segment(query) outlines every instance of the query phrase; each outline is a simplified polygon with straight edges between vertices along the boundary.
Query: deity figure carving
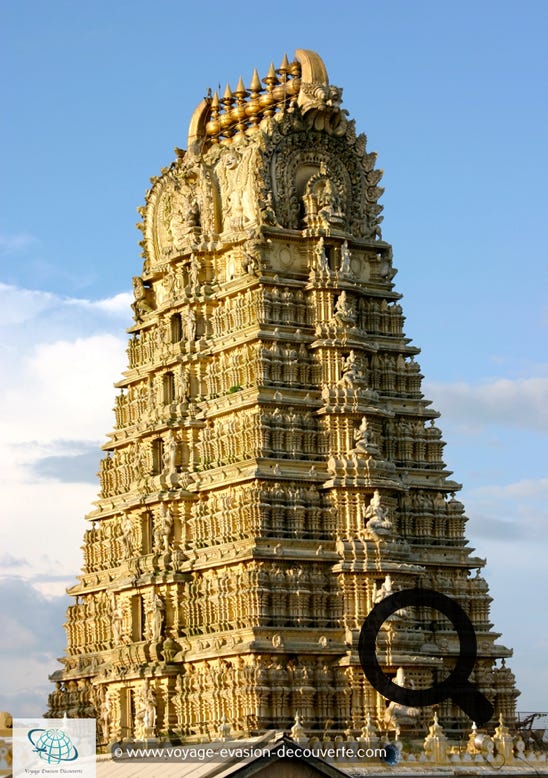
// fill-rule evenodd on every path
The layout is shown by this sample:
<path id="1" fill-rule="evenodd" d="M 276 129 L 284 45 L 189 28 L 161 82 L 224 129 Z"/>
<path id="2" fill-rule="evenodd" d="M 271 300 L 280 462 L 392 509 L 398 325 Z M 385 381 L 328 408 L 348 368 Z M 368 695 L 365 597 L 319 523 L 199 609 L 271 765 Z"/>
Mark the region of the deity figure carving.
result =
<path id="1" fill-rule="evenodd" d="M 157 701 L 155 689 L 150 685 L 149 680 L 145 680 L 145 685 L 138 695 L 135 716 L 135 737 L 143 739 L 152 733 L 156 725 L 157 707 Z"/>
<path id="2" fill-rule="evenodd" d="M 315 247 L 314 252 L 315 261 L 316 269 L 322 273 L 329 273 L 330 269 L 329 267 L 329 263 L 325 248 L 325 245 L 323 237 L 320 237 Z"/>
<path id="3" fill-rule="evenodd" d="M 144 724 L 146 728 L 154 729 L 156 725 L 156 693 L 150 684 L 147 684 L 147 688 L 145 694 L 145 711 Z"/>
<path id="4" fill-rule="evenodd" d="M 339 272 L 343 275 L 350 276 L 354 276 L 351 268 L 351 262 L 352 256 L 348 246 L 348 242 L 346 239 L 341 246 L 341 258 Z"/>
<path id="5" fill-rule="evenodd" d="M 180 396 L 183 401 L 187 401 L 190 397 L 190 374 L 188 369 L 182 364 L 179 367 L 179 374 Z"/>
<path id="6" fill-rule="evenodd" d="M 103 743 L 108 743 L 110 739 L 111 707 L 112 708 L 110 697 L 107 691 L 102 686 L 102 692 L 99 693 L 99 712 L 98 721 L 100 736 Z"/>
<path id="7" fill-rule="evenodd" d="M 193 254 L 190 259 L 188 274 L 189 272 L 189 278 L 190 294 L 194 295 L 198 295 L 200 291 L 200 283 L 199 279 L 200 265 L 199 259 Z"/>
<path id="8" fill-rule="evenodd" d="M 125 553 L 128 558 L 132 556 L 134 548 L 133 527 L 132 521 L 130 516 L 126 511 L 122 517 L 121 528 L 122 532 L 121 537 Z"/>
<path id="9" fill-rule="evenodd" d="M 179 444 L 174 432 L 171 428 L 167 436 L 166 444 L 164 448 L 164 466 L 168 474 L 172 475 L 176 474 L 178 470 L 178 466 Z"/>
<path id="10" fill-rule="evenodd" d="M 132 278 L 133 284 L 134 301 L 131 306 L 134 312 L 134 315 L 137 322 L 141 322 L 144 315 L 150 312 L 154 309 L 152 302 L 152 289 L 146 287 L 143 280 L 139 275 Z"/>
<path id="11" fill-rule="evenodd" d="M 169 300 L 173 300 L 175 296 L 176 284 L 176 273 L 175 269 L 173 265 L 169 265 L 164 276 L 162 284 L 165 293 L 165 297 Z"/>
<path id="12" fill-rule="evenodd" d="M 387 574 L 384 581 L 379 589 L 376 588 L 376 584 L 374 584 L 373 597 L 373 602 L 376 604 L 392 594 L 393 594 L 393 589 L 391 576 Z"/>
<path id="13" fill-rule="evenodd" d="M 353 451 L 359 454 L 372 455 L 376 455 L 379 453 L 379 449 L 374 444 L 371 439 L 371 434 L 368 427 L 367 418 L 364 416 L 358 428 L 354 432 L 354 440 L 355 446 Z"/>
<path id="14" fill-rule="evenodd" d="M 374 540 L 379 541 L 390 535 L 393 529 L 392 523 L 389 519 L 387 510 L 382 506 L 380 492 L 376 489 L 372 498 L 365 511 L 364 517 L 366 521 L 365 527 Z"/>
<path id="15" fill-rule="evenodd" d="M 185 320 L 185 335 L 188 343 L 193 343 L 196 339 L 196 328 L 197 324 L 196 319 L 196 315 L 192 308 L 189 308 L 186 313 Z"/>
<path id="16" fill-rule="evenodd" d="M 354 326 L 356 322 L 356 313 L 352 304 L 348 299 L 345 289 L 343 290 L 338 297 L 335 306 L 335 318 L 340 322 Z"/>
<path id="17" fill-rule="evenodd" d="M 160 506 L 160 518 L 161 534 L 163 541 L 163 546 L 165 551 L 169 550 L 171 534 L 173 526 L 173 513 L 168 503 L 162 502 Z"/>
<path id="18" fill-rule="evenodd" d="M 261 223 L 261 209 L 259 185 L 257 178 L 257 168 L 260 162 L 259 151 L 256 144 L 250 144 L 242 148 L 230 147 L 222 156 L 216 168 L 220 188 L 223 214 L 223 225 L 225 230 L 241 230 L 250 225 Z"/>
<path id="19" fill-rule="evenodd" d="M 413 707 L 397 703 L 392 701 L 385 710 L 384 717 L 384 721 L 386 729 L 394 729 L 398 735 L 403 724 L 414 724 L 420 715 L 420 709 Z M 394 683 L 405 688 L 414 688 L 413 682 L 407 683 L 404 670 L 399 666 Z"/>
<path id="20" fill-rule="evenodd" d="M 123 612 L 121 602 L 115 598 L 114 593 L 111 593 L 111 619 L 113 640 L 114 646 L 120 645 L 122 641 L 123 627 Z"/>
<path id="21" fill-rule="evenodd" d="M 165 604 L 161 596 L 156 591 L 154 593 L 148 609 L 149 619 L 149 628 L 152 642 L 158 643 L 161 639 L 165 613 Z"/>
<path id="22" fill-rule="evenodd" d="M 243 250 L 243 264 L 247 273 L 251 275 L 259 275 L 261 268 L 261 249 L 262 241 L 259 236 L 252 236 L 244 243 Z"/>
<path id="23" fill-rule="evenodd" d="M 312 176 L 307 183 L 303 196 L 303 200 L 305 212 L 304 221 L 309 228 L 328 228 L 332 226 L 342 226 L 346 220 L 340 196 L 336 186 L 328 175 L 325 166 L 322 162 L 319 173 Z"/>
<path id="24" fill-rule="evenodd" d="M 172 201 L 172 214 L 169 224 L 169 229 L 173 242 L 173 247 L 177 250 L 181 250 L 184 246 L 185 240 L 195 227 L 199 226 L 200 220 L 199 206 L 194 192 L 190 186 L 184 181 L 182 181 Z"/>
<path id="25" fill-rule="evenodd" d="M 355 353 L 352 349 L 347 358 L 343 358 L 342 373 L 341 377 L 338 382 L 338 386 L 353 388 L 355 384 L 363 381 L 363 375 L 358 366 Z"/>

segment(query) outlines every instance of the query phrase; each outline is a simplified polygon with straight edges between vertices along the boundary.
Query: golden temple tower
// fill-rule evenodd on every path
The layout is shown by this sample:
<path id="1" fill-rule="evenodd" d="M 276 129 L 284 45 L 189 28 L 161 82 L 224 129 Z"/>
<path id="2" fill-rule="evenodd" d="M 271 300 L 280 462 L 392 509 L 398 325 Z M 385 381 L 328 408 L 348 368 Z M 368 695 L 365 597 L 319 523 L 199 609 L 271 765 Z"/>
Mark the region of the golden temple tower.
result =
<path id="1" fill-rule="evenodd" d="M 100 495 L 84 540 L 84 566 L 67 613 L 67 650 L 49 704 L 50 716 L 97 716 L 100 743 L 170 734 L 189 739 L 213 735 L 228 725 L 235 737 L 289 727 L 298 713 L 305 730 L 359 733 L 369 719 L 388 729 L 417 725 L 417 712 L 392 706 L 366 682 L 357 651 L 360 628 L 374 604 L 391 593 L 418 586 L 449 594 L 470 615 L 478 638 L 478 656 L 472 680 L 509 722 L 514 718 L 515 682 L 489 618 L 489 591 L 464 534 L 466 517 L 442 458 L 443 442 L 435 421 L 439 415 L 423 396 L 416 348 L 404 334 L 400 294 L 395 291 L 391 246 L 381 238 L 380 170 L 341 104 L 341 88 L 330 85 L 324 64 L 316 53 L 298 49 L 295 60 L 235 88 L 204 98 L 191 119 L 187 149 L 152 182 L 142 214 L 144 272 L 134 279 L 134 325 L 129 328 L 128 364 L 115 402 L 116 423 L 100 467 Z M 415 689 L 427 688 L 448 674 L 458 649 L 458 637 L 443 614 L 412 609 L 385 622 L 378 641 L 379 660 L 388 675 Z M 450 699 L 437 710 L 446 728 L 461 730 L 471 723 Z M 418 717 L 423 724 L 432 711 L 424 710 Z"/>

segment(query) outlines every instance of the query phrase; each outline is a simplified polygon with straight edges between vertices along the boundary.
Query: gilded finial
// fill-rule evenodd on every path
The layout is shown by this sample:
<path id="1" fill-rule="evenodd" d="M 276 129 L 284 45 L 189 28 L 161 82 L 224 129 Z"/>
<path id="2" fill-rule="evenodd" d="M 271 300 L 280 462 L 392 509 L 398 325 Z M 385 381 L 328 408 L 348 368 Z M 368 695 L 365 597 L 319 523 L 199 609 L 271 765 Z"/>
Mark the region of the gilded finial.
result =
<path id="1" fill-rule="evenodd" d="M 262 90 L 261 82 L 256 68 L 254 69 L 249 89 L 250 89 L 250 99 L 246 107 L 246 113 L 249 118 L 251 128 L 257 127 L 260 119 L 261 105 L 260 107 L 259 97 Z"/>
<path id="2" fill-rule="evenodd" d="M 218 135 L 220 130 L 219 115 L 220 102 L 218 92 L 215 91 L 210 103 L 210 118 L 206 126 L 206 132 L 211 138 L 213 143 L 218 143 Z"/>
<path id="3" fill-rule="evenodd" d="M 267 74 L 262 80 L 267 86 L 267 90 L 271 91 L 274 85 L 278 83 L 277 75 L 273 63 L 271 63 Z"/>
<path id="4" fill-rule="evenodd" d="M 289 73 L 290 67 L 286 52 L 284 54 L 283 59 L 278 71 L 281 77 L 280 80 L 284 84 L 287 80 L 287 74 Z"/>
<path id="5" fill-rule="evenodd" d="M 243 83 L 242 77 L 240 75 L 236 89 L 234 90 L 234 94 L 238 99 L 239 103 L 243 100 L 247 94 L 247 91 Z"/>
<path id="6" fill-rule="evenodd" d="M 255 67 L 252 77 L 249 89 L 252 93 L 256 93 L 260 92 L 262 87 L 260 79 L 256 68 Z"/>
<path id="7" fill-rule="evenodd" d="M 233 118 L 231 115 L 231 108 L 234 102 L 234 97 L 229 84 L 227 83 L 221 102 L 223 103 L 224 108 L 224 112 L 220 117 L 220 122 L 223 134 L 228 138 L 231 134 L 230 130 L 233 124 Z"/>

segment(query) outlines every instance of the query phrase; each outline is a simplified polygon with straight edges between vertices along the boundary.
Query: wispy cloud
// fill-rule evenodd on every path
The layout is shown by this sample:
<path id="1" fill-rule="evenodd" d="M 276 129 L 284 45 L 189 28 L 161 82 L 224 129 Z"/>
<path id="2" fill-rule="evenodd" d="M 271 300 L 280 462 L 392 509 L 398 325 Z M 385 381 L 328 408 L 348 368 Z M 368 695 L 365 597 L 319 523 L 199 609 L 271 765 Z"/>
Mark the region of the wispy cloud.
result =
<path id="1" fill-rule="evenodd" d="M 7 568 L 16 568 L 25 566 L 27 564 L 26 560 L 22 557 L 16 557 L 11 554 L 7 552 L 3 552 L 5 553 L 0 554 L 0 567 Z"/>
<path id="2" fill-rule="evenodd" d="M 95 300 L 73 297 L 66 297 L 39 290 L 22 288 L 14 285 L 0 282 L 0 305 L 3 313 L 1 327 L 18 325 L 49 312 L 50 314 L 59 313 L 64 311 L 64 315 L 69 317 L 77 314 L 77 309 L 104 317 L 104 313 L 114 317 L 129 319 L 132 295 L 124 291 L 109 298 Z"/>
<path id="3" fill-rule="evenodd" d="M 88 483 L 97 484 L 96 470 L 97 471 L 101 454 L 97 445 L 92 445 L 85 452 L 46 456 L 35 460 L 27 466 L 30 478 L 39 478 L 52 479 L 66 483 Z"/>
<path id="4" fill-rule="evenodd" d="M 548 377 L 543 375 L 536 377 L 514 379 L 500 378 L 476 384 L 462 382 L 454 383 L 425 382 L 425 392 L 445 417 L 470 429 L 484 428 L 489 425 L 500 425 L 538 431 L 548 429 Z"/>
<path id="5" fill-rule="evenodd" d="M 130 306 L 133 299 L 132 295 L 126 292 L 122 292 L 112 297 L 99 300 L 89 300 L 81 298 L 70 298 L 66 300 L 66 304 L 106 313 L 117 317 L 123 315 L 129 319 Z"/>
<path id="6" fill-rule="evenodd" d="M 471 517 L 469 529 L 474 536 L 506 541 L 525 543 L 535 543 L 543 540 L 548 526 L 548 477 L 539 479 L 526 479 L 516 482 L 500 485 L 488 485 L 468 491 L 466 495 L 467 514 Z"/>
<path id="7" fill-rule="evenodd" d="M 39 239 L 29 233 L 20 233 L 16 234 L 0 234 L 0 254 L 13 254 L 23 251 L 39 243 Z"/>

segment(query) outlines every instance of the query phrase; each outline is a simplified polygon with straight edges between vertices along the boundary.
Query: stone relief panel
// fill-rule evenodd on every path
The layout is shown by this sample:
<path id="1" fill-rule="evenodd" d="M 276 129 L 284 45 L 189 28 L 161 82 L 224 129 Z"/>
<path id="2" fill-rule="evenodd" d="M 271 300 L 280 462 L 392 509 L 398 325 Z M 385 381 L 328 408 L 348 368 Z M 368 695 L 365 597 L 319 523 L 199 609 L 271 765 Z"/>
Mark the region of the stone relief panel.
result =
<path id="1" fill-rule="evenodd" d="M 259 149 L 255 144 L 250 143 L 246 145 L 232 146 L 222 148 L 219 153 L 219 158 L 214 167 L 215 175 L 219 185 L 221 203 L 222 227 L 223 232 L 236 232 L 250 227 L 259 223 L 261 215 L 260 202 L 260 193 L 257 174 L 262 165 Z"/>
<path id="2" fill-rule="evenodd" d="M 305 273 L 307 265 L 307 257 L 301 246 L 287 242 L 279 242 L 275 241 L 269 245 L 268 258 L 271 269 L 276 272 L 282 273 Z"/>
<path id="3" fill-rule="evenodd" d="M 142 224 L 136 225 L 143 231 L 144 239 L 141 243 L 146 261 L 145 267 L 148 272 L 164 261 L 182 254 L 190 253 L 198 244 L 202 236 L 216 232 L 218 219 L 216 211 L 216 201 L 213 184 L 209 171 L 198 159 L 188 156 L 173 163 L 171 167 L 163 170 L 161 177 L 152 179 L 153 185 L 146 196 L 147 205 L 137 210 L 145 218 Z"/>
<path id="4" fill-rule="evenodd" d="M 377 185 L 382 176 L 382 171 L 374 170 L 376 154 L 365 154 L 365 136 L 360 136 L 351 142 L 347 139 L 331 136 L 323 132 L 296 131 L 293 125 L 297 119 L 283 119 L 273 133 L 271 157 L 271 171 L 275 208 L 278 221 L 283 227 L 297 230 L 306 227 L 313 229 L 331 228 L 346 231 L 358 237 L 377 239 L 381 237 L 380 228 L 382 206 L 376 202 L 383 192 Z"/>

